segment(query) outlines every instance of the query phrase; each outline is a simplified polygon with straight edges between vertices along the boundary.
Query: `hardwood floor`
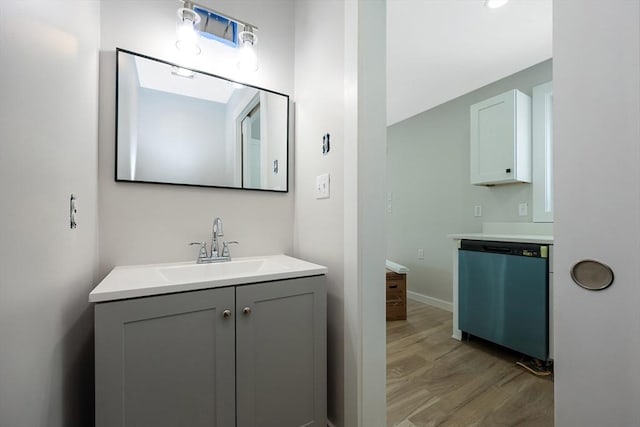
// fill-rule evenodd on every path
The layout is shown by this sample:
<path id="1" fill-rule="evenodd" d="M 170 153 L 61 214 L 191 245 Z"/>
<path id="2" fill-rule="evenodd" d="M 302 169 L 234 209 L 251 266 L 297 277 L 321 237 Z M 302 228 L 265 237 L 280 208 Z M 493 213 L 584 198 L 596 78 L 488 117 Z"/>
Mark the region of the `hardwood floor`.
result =
<path id="1" fill-rule="evenodd" d="M 459 427 L 512 427 L 516 426 L 539 427 L 553 427 L 553 382 L 551 377 L 536 377 L 515 364 L 520 359 L 520 355 L 479 339 L 463 342 L 451 338 L 452 324 L 452 313 L 414 301 L 408 301 L 408 320 L 387 322 L 387 426 L 404 427 L 432 427 L 436 426 Z"/>

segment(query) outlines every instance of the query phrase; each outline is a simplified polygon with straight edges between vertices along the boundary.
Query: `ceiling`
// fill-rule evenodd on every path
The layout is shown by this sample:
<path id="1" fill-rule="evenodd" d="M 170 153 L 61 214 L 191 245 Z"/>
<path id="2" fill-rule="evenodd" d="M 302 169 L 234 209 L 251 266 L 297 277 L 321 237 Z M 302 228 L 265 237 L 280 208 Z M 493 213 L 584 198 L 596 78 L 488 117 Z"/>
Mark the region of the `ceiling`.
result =
<path id="1" fill-rule="evenodd" d="M 484 0 L 387 0 L 387 124 L 391 125 L 509 75 L 550 58 L 552 54 L 552 0 L 512 0 L 503 8 L 491 9 L 484 6 Z"/>
<path id="2" fill-rule="evenodd" d="M 232 82 L 222 79 L 208 76 L 200 73 L 194 72 L 192 78 L 187 78 L 174 74 L 178 68 L 165 63 L 137 56 L 136 55 L 135 61 L 140 87 L 201 99 L 224 104 L 228 103 L 233 92 L 237 88 Z"/>

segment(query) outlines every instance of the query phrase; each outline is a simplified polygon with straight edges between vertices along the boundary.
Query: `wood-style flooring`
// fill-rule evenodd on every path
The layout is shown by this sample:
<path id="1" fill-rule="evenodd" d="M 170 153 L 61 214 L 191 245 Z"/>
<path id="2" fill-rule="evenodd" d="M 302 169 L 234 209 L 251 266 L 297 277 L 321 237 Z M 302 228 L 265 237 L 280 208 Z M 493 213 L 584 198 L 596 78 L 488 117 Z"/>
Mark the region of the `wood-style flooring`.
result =
<path id="1" fill-rule="evenodd" d="M 458 427 L 525 427 L 553 427 L 553 381 L 551 377 L 536 377 L 515 364 L 520 359 L 520 355 L 487 342 L 473 338 L 467 342 L 460 342 L 452 338 L 452 313 L 414 301 L 408 301 L 408 316 L 406 321 L 387 321 L 387 426 L 406 427 L 433 427 L 437 426 Z"/>

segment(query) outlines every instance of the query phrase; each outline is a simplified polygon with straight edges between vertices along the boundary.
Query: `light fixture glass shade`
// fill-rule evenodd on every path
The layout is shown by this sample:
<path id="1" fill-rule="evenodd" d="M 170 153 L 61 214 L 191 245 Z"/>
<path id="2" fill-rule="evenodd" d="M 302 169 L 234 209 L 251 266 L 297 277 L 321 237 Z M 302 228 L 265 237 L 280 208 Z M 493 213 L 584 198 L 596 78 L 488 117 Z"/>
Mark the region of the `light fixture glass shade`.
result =
<path id="1" fill-rule="evenodd" d="M 504 6 L 510 0 L 486 0 L 485 2 L 485 6 L 489 8 L 498 8 Z"/>
<path id="2" fill-rule="evenodd" d="M 200 36 L 197 27 L 201 17 L 191 9 L 181 8 L 178 11 L 178 19 L 176 29 L 176 37 L 177 35 L 176 47 L 180 50 L 187 53 L 195 55 L 199 54 L 201 50 L 199 46 L 199 40 Z"/>
<path id="3" fill-rule="evenodd" d="M 238 67 L 241 71 L 246 72 L 253 72 L 257 71 L 258 67 L 258 63 L 257 56 L 252 44 L 245 42 L 240 50 L 238 63 Z"/>
<path id="4" fill-rule="evenodd" d="M 250 27 L 247 31 L 242 31 L 239 35 L 241 42 L 241 46 L 239 54 L 238 69 L 243 72 L 254 72 L 258 70 L 258 60 L 254 45 L 257 43 L 257 36 L 252 31 Z"/>

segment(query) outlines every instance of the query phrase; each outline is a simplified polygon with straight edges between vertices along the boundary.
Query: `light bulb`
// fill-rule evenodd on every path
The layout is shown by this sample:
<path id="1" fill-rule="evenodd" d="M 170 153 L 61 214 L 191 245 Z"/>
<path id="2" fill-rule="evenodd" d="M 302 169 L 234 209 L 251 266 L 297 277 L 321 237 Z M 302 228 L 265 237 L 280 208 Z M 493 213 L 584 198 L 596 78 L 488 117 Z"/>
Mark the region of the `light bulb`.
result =
<path id="1" fill-rule="evenodd" d="M 498 8 L 504 6 L 510 0 L 486 0 L 485 2 L 485 6 L 489 8 Z"/>
<path id="2" fill-rule="evenodd" d="M 182 8 L 178 10 L 178 20 L 176 30 L 177 39 L 176 46 L 179 50 L 190 54 L 197 55 L 201 52 L 199 45 L 199 33 L 196 28 L 200 18 L 195 12 L 190 9 Z"/>
<path id="3" fill-rule="evenodd" d="M 253 72 L 257 71 L 258 67 L 258 62 L 256 53 L 253 47 L 253 43 L 250 41 L 244 41 L 239 53 L 238 67 L 241 71 L 246 72 Z"/>

